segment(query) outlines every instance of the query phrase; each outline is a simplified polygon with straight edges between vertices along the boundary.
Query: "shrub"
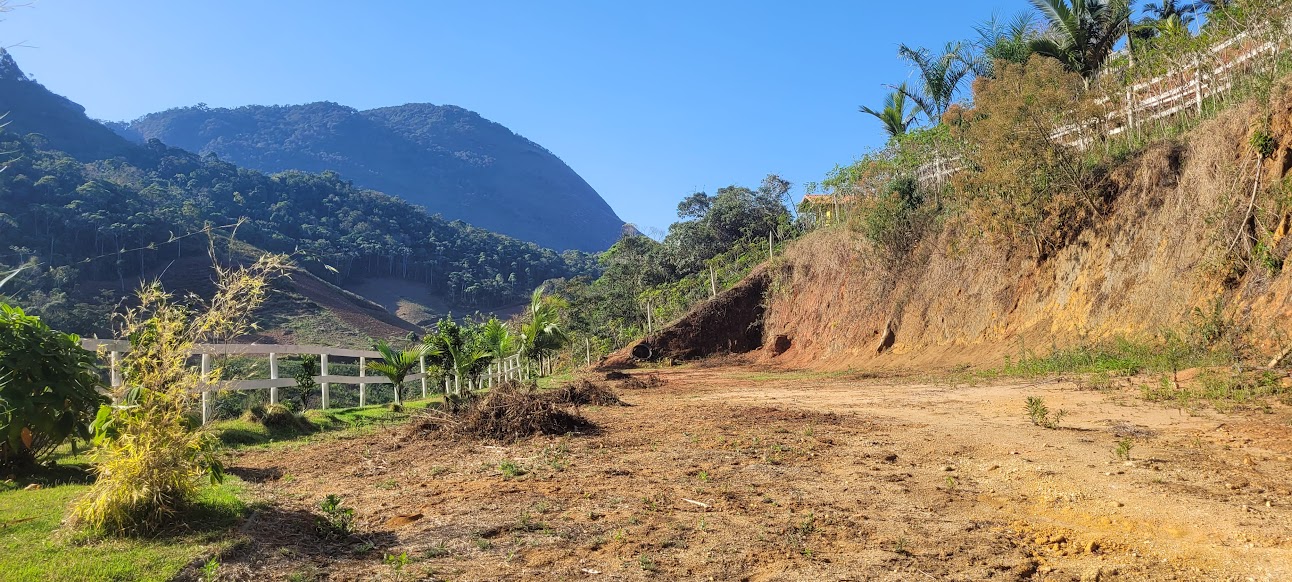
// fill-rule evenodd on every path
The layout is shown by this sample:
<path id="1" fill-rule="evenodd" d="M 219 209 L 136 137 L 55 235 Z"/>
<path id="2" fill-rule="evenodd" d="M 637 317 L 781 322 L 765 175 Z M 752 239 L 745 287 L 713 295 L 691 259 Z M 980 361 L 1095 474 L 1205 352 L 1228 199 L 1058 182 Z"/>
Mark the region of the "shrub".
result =
<path id="1" fill-rule="evenodd" d="M 103 386 L 96 369 L 95 355 L 81 348 L 79 337 L 52 330 L 38 318 L 27 315 L 20 309 L 0 302 L 0 467 L 27 465 L 41 460 L 71 436 L 89 440 L 88 426 L 98 408 L 106 399 L 97 390 Z"/>
<path id="2" fill-rule="evenodd" d="M 269 277 L 285 269 L 284 257 L 267 255 L 248 268 L 228 269 L 217 266 L 219 290 L 206 306 L 189 307 L 173 302 L 157 282 L 143 287 L 138 294 L 138 305 L 121 316 L 121 334 L 129 339 L 132 348 L 123 361 L 124 384 L 116 395 L 117 406 L 102 406 L 94 423 L 96 448 L 95 462 L 96 482 L 73 509 L 74 518 L 95 532 L 115 534 L 147 534 L 166 524 L 167 518 L 195 497 L 203 477 L 217 483 L 223 478 L 223 467 L 217 455 L 218 440 L 203 427 L 191 428 L 187 418 L 198 391 L 221 380 L 221 370 L 217 367 L 205 378 L 186 363 L 196 343 L 226 341 L 250 330 L 250 314 L 263 302 Z"/>
<path id="3" fill-rule="evenodd" d="M 1025 66 L 1001 62 L 994 79 L 980 79 L 974 84 L 975 108 L 964 130 L 970 146 L 969 170 L 956 176 L 967 199 L 971 219 L 1008 246 L 1027 242 L 1038 261 L 1067 242 L 1089 215 L 1100 213 L 1102 204 L 1096 175 L 1084 161 L 1077 143 L 1093 139 L 1094 128 L 1080 121 L 1102 117 L 1085 97 L 1080 76 L 1067 72 L 1053 59 L 1033 57 Z"/>

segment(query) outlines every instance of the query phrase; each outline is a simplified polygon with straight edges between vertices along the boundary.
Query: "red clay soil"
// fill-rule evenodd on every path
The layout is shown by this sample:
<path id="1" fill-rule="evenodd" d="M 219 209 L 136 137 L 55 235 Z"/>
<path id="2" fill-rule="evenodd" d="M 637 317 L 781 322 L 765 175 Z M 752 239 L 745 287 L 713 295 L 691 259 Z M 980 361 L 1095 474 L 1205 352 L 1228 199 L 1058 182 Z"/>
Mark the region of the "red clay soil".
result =
<path id="1" fill-rule="evenodd" d="M 954 378 L 875 378 L 856 375 L 769 371 L 764 366 L 663 368 L 664 386 L 621 393 L 633 406 L 585 407 L 580 412 L 603 429 L 594 434 L 534 437 L 511 442 L 410 435 L 407 425 L 238 453 L 226 463 L 261 505 L 239 533 L 247 540 L 221 557 L 221 580 L 737 580 L 764 581 L 864 580 L 1140 581 L 1292 580 L 1292 407 L 1277 401 L 1219 412 L 1203 404 L 1187 412 L 1140 399 L 1141 385 L 1155 378 L 1122 379 L 1101 391 L 1052 380 L 965 383 Z M 355 535 L 329 539 L 315 526 L 320 501 L 331 492 L 355 511 Z M 1070 412 L 1056 430 L 1033 425 L 1022 410 L 1028 395 Z M 1121 459 L 1114 452 L 1122 438 L 1134 444 Z M 179 578 L 197 581 L 202 559 Z M 383 556 L 408 556 L 403 567 Z"/>
<path id="2" fill-rule="evenodd" d="M 605 369 L 629 367 L 635 361 L 659 361 L 663 360 L 684 361 L 694 360 L 718 354 L 746 353 L 761 348 L 763 339 L 764 300 L 770 281 L 767 269 L 760 267 L 735 286 L 721 293 L 711 300 L 701 303 L 683 317 L 644 339 L 610 355 L 600 366 Z"/>

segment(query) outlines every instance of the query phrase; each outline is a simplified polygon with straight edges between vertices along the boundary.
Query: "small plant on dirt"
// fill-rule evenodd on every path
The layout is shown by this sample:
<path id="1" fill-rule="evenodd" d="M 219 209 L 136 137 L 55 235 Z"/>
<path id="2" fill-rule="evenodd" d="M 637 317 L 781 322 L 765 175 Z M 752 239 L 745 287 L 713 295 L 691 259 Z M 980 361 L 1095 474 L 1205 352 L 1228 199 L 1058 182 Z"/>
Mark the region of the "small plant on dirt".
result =
<path id="1" fill-rule="evenodd" d="M 1267 159 L 1273 156 L 1277 149 L 1278 143 L 1269 131 L 1262 129 L 1252 132 L 1250 139 L 1250 144 L 1254 150 L 1259 154 L 1262 160 Z"/>
<path id="2" fill-rule="evenodd" d="M 220 563 L 217 557 L 211 557 L 201 568 L 201 576 L 200 578 L 202 582 L 213 582 L 218 580 L 219 575 Z"/>
<path id="3" fill-rule="evenodd" d="M 350 536 L 354 530 L 354 509 L 343 506 L 341 497 L 335 494 L 330 494 L 318 504 L 322 513 L 318 519 L 318 527 L 321 533 L 328 537 L 341 538 Z"/>
<path id="4" fill-rule="evenodd" d="M 383 557 L 385 564 L 391 568 L 394 574 L 395 580 L 403 580 L 405 577 L 405 570 L 409 563 L 408 553 L 404 552 L 398 555 L 390 554 L 385 554 Z"/>
<path id="5" fill-rule="evenodd" d="M 658 566 L 648 555 L 644 554 L 639 557 L 639 566 L 644 571 L 653 573 L 658 571 Z"/>
<path id="6" fill-rule="evenodd" d="M 710 474 L 706 471 L 702 470 L 697 473 L 696 477 L 699 481 L 703 483 L 708 483 L 710 480 Z"/>
<path id="7" fill-rule="evenodd" d="M 956 479 L 952 476 L 948 475 L 945 478 L 946 487 L 948 491 L 954 491 L 956 487 L 957 483 Z"/>
<path id="8" fill-rule="evenodd" d="M 513 479 L 524 475 L 527 473 L 514 462 L 510 460 L 505 460 L 500 463 L 498 468 L 504 479 Z"/>
<path id="9" fill-rule="evenodd" d="M 1115 456 L 1119 459 L 1125 461 L 1129 461 L 1131 458 L 1130 452 L 1134 445 L 1133 440 L 1127 436 L 1118 440 L 1114 452 Z"/>
<path id="10" fill-rule="evenodd" d="M 1043 398 L 1032 396 L 1026 397 L 1026 411 L 1029 418 L 1034 425 L 1043 427 L 1049 429 L 1057 429 L 1062 419 L 1068 414 L 1063 408 L 1052 413 L 1045 404 Z"/>

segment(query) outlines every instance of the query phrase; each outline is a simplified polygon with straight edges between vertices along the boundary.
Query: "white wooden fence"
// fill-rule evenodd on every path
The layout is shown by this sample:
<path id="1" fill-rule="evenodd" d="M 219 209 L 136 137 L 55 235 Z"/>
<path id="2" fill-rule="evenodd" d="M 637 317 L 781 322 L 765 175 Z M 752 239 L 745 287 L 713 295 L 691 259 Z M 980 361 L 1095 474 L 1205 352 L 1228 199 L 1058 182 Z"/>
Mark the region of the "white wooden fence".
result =
<path id="1" fill-rule="evenodd" d="M 1217 44 L 1185 66 L 1176 67 L 1164 74 L 1126 87 L 1125 102 L 1115 107 L 1111 99 L 1103 98 L 1095 103 L 1108 111 L 1101 117 L 1059 128 L 1050 137 L 1054 141 L 1082 149 L 1091 146 L 1093 141 L 1084 130 L 1098 127 L 1103 136 L 1111 137 L 1146 124 L 1191 110 L 1201 116 L 1205 100 L 1226 93 L 1234 87 L 1236 73 L 1253 69 L 1261 63 L 1261 57 L 1277 58 L 1287 40 L 1261 42 L 1245 32 Z M 916 179 L 924 188 L 939 188 L 965 167 L 962 158 L 957 155 L 937 158 L 917 168 Z"/>
<path id="2" fill-rule="evenodd" d="M 380 352 L 329 347 L 268 344 L 197 344 L 191 354 L 200 357 L 201 372 L 204 379 L 210 375 L 212 356 L 268 356 L 269 378 L 232 380 L 204 384 L 200 390 L 202 398 L 202 420 L 204 424 L 213 419 L 214 400 L 211 393 L 227 390 L 268 390 L 270 403 L 276 405 L 279 401 L 278 389 L 297 386 L 295 378 L 281 378 L 279 374 L 278 357 L 285 355 L 319 355 L 319 375 L 312 377 L 319 387 L 322 409 L 329 409 L 332 384 L 357 385 L 360 406 L 367 406 L 367 389 L 370 384 L 390 384 L 389 380 L 380 375 L 368 375 L 368 360 L 382 360 Z M 455 375 L 445 375 L 444 380 L 444 393 L 461 393 L 462 388 L 473 389 L 491 388 L 497 383 L 509 380 L 519 380 L 527 374 L 526 366 L 518 353 L 493 362 L 485 373 L 475 378 L 462 378 Z M 111 385 L 115 388 L 122 384 L 120 365 L 122 355 L 130 351 L 129 341 L 121 340 L 82 339 L 82 345 L 85 349 L 106 355 Z M 358 359 L 359 376 L 350 376 L 330 374 L 330 358 Z M 428 397 L 431 375 L 426 373 L 426 356 L 419 361 L 419 372 L 406 377 L 405 381 L 419 381 L 423 398 Z M 399 391 L 395 391 L 396 403 L 400 398 Z"/>

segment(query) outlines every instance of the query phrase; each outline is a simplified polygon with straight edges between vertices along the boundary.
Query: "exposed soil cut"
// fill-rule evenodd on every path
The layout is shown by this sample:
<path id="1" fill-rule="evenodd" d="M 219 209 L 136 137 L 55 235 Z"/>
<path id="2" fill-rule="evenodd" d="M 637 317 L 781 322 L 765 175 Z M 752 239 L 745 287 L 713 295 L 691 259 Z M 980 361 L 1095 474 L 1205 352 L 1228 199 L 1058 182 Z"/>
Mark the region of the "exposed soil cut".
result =
<path id="1" fill-rule="evenodd" d="M 610 369 L 628 366 L 634 361 L 658 361 L 663 360 L 684 361 L 698 359 L 717 354 L 750 352 L 761 347 L 763 337 L 764 300 L 770 279 L 765 268 L 759 268 L 735 286 L 702 303 L 684 316 L 641 341 L 611 355 L 601 364 L 602 368 Z"/>

